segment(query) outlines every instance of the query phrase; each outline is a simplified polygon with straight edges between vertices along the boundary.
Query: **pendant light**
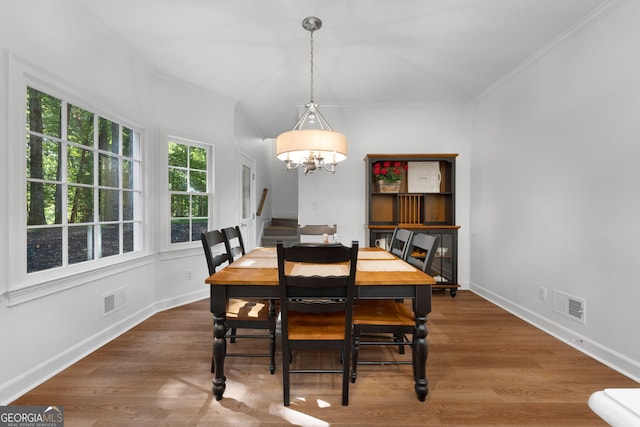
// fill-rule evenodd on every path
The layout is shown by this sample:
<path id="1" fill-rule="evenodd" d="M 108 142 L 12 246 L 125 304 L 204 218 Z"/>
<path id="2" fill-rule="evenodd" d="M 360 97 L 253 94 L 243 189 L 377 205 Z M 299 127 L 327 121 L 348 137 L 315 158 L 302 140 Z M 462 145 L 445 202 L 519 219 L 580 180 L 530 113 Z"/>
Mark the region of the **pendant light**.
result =
<path id="1" fill-rule="evenodd" d="M 307 17 L 302 22 L 303 28 L 310 32 L 311 73 L 310 77 L 310 101 L 306 105 L 306 109 L 292 130 L 280 134 L 276 140 L 276 157 L 285 162 L 287 170 L 291 171 L 302 165 L 305 174 L 323 169 L 335 174 L 337 163 L 345 160 L 347 155 L 347 139 L 342 133 L 334 131 L 321 113 L 318 106 L 314 101 L 313 86 L 313 33 L 322 27 L 322 21 L 316 17 Z"/>

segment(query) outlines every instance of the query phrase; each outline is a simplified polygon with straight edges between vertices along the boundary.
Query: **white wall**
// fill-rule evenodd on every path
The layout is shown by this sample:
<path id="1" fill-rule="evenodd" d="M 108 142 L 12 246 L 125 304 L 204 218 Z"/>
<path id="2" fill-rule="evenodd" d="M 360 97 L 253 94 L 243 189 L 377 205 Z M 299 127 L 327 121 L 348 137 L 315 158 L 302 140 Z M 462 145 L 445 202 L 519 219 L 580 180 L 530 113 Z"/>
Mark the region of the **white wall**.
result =
<path id="1" fill-rule="evenodd" d="M 145 146 L 153 158 L 151 168 L 156 186 L 152 200 L 154 204 L 155 236 L 154 246 L 159 252 L 158 261 L 155 266 L 157 278 L 154 285 L 156 301 L 172 301 L 180 295 L 206 296 L 207 290 L 202 281 L 208 276 L 206 263 L 202 255 L 202 248 L 199 243 L 182 245 L 178 250 L 170 245 L 169 227 L 168 218 L 165 214 L 170 208 L 164 187 L 161 183 L 167 182 L 166 158 L 167 154 L 167 134 L 181 137 L 212 145 L 215 170 L 213 202 L 213 223 L 209 225 L 211 229 L 218 228 L 237 222 L 236 198 L 238 193 L 225 177 L 234 176 L 236 172 L 236 162 L 227 160 L 235 158 L 234 131 L 234 105 L 232 101 L 210 93 L 199 87 L 184 83 L 165 76 L 155 76 L 152 80 L 152 95 L 148 101 L 154 114 L 151 126 L 157 127 L 154 137 L 147 141 Z"/>
<path id="2" fill-rule="evenodd" d="M 272 187 L 269 194 L 272 202 L 272 218 L 286 218 L 293 219 L 298 218 L 298 179 L 299 171 L 287 171 L 284 163 L 275 157 L 275 139 L 270 139 L 265 142 L 271 144 L 271 157 L 268 163 L 271 173 Z"/>
<path id="3" fill-rule="evenodd" d="M 403 153 L 459 153 L 456 162 L 456 223 L 461 226 L 459 233 L 459 257 L 458 272 L 460 284 L 466 288 L 469 278 L 469 177 L 471 122 L 471 107 L 437 105 L 433 106 L 396 108 L 368 107 L 334 109 L 321 107 L 324 115 L 334 129 L 347 135 L 349 153 L 347 159 L 339 164 L 334 175 L 323 171 L 305 175 L 299 172 L 299 224 L 338 224 L 339 240 L 348 243 L 355 239 L 365 246 L 366 227 L 365 208 L 366 199 L 365 188 L 365 164 L 364 159 L 367 154 Z"/>
<path id="4" fill-rule="evenodd" d="M 265 223 L 269 221 L 271 217 L 272 201 L 272 175 L 269 166 L 272 159 L 271 142 L 258 136 L 258 132 L 254 128 L 252 123 L 248 117 L 241 111 L 237 111 L 235 122 L 235 136 L 239 152 L 255 162 L 255 196 L 254 205 L 255 207 L 254 214 L 258 208 L 264 187 L 269 189 L 261 215 L 255 217 L 255 241 L 249 243 L 245 241 L 245 246 L 248 250 L 260 245 L 260 240 L 261 232 Z M 236 201 L 241 202 L 239 196 Z M 238 212 L 242 211 L 239 205 Z"/>
<path id="5" fill-rule="evenodd" d="M 640 146 L 640 58 L 637 54 L 640 37 L 640 1 L 622 0 L 583 27 L 568 36 L 521 70 L 477 103 L 471 162 L 471 278 L 473 289 L 579 348 L 635 378 L 640 378 L 640 348 L 637 337 L 640 314 L 637 307 L 640 296 L 637 267 L 640 236 L 640 199 L 638 195 Z M 553 312 L 552 290 L 558 290 L 586 300 L 586 324 Z M 538 298 L 539 287 L 546 287 L 550 293 L 547 302 Z"/>
<path id="6" fill-rule="evenodd" d="M 155 73 L 99 24 L 91 21 L 78 5 L 67 0 L 54 1 L 22 0 L 0 3 L 0 89 L 2 93 L 0 109 L 0 168 L 4 184 L 0 188 L 0 201 L 4 207 L 0 217 L 3 238 L 0 244 L 0 292 L 3 297 L 0 307 L 2 346 L 0 353 L 0 404 L 7 404 L 27 390 L 159 310 L 208 296 L 208 289 L 204 283 L 207 273 L 200 242 L 176 251 L 166 244 L 166 195 L 163 183 L 166 179 L 166 132 L 209 143 L 215 146 L 216 186 L 212 227 L 238 222 L 237 187 L 223 184 L 226 177 L 237 176 L 237 159 L 240 149 L 236 143 L 236 131 L 240 136 L 240 147 L 256 157 L 261 156 L 252 127 L 243 120 L 236 123 L 233 101 Z M 22 61 L 36 68 L 60 89 L 105 113 L 136 123 L 143 130 L 144 182 L 144 225 L 146 238 L 143 254 L 133 261 L 75 277 L 61 278 L 58 282 L 68 289 L 14 305 L 7 305 L 7 290 L 14 288 L 9 272 L 16 268 L 7 261 L 12 250 L 11 239 L 5 238 L 13 233 L 23 238 L 14 220 L 20 218 L 22 207 L 14 201 L 23 199 L 24 182 L 15 178 L 24 166 L 13 147 L 23 140 L 23 130 L 17 129 L 15 107 L 9 94 L 24 90 L 13 76 Z M 127 289 L 127 305 L 122 309 L 102 319 L 102 294 L 123 286 Z M 260 186 L 269 181 L 259 172 Z M 192 270 L 191 280 L 184 273 Z"/>

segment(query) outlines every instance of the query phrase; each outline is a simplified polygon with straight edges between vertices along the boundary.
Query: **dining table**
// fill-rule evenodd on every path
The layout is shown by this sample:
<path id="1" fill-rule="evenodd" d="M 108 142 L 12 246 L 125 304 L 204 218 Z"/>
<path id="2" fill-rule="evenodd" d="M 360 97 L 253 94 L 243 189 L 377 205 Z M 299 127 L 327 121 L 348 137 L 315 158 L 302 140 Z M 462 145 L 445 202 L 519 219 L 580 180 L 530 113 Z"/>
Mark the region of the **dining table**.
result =
<path id="1" fill-rule="evenodd" d="M 415 325 L 413 341 L 413 368 L 416 394 L 419 401 L 424 401 L 428 392 L 428 380 L 426 376 L 426 364 L 428 352 L 426 317 L 431 311 L 431 285 L 435 284 L 435 279 L 387 251 L 379 248 L 359 248 L 356 275 L 356 299 L 411 299 L 415 316 Z M 212 389 L 216 400 L 222 400 L 226 387 L 224 364 L 227 345 L 225 336 L 227 329 L 225 325 L 227 305 L 229 298 L 244 298 L 279 299 L 277 253 L 275 247 L 257 247 L 207 278 L 204 282 L 210 286 L 210 309 L 213 315 L 213 356 L 215 369 Z"/>

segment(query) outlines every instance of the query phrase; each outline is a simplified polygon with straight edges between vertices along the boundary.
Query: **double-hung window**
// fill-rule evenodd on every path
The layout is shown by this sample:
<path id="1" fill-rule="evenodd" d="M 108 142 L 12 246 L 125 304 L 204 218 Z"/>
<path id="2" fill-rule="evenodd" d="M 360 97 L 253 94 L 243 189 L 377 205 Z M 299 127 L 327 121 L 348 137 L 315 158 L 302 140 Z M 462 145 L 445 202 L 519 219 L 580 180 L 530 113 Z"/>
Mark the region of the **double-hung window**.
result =
<path id="1" fill-rule="evenodd" d="M 140 205 L 141 191 L 140 132 L 67 101 L 27 86 L 26 101 L 26 162 L 27 274 L 129 253 L 140 250 L 141 209 Z"/>
<path id="2" fill-rule="evenodd" d="M 203 144 L 176 138 L 170 138 L 168 142 L 168 185 L 170 200 L 170 240 L 171 244 L 200 241 L 202 232 L 207 231 L 209 222 L 209 208 L 210 196 L 209 192 L 210 156 L 210 147 Z"/>

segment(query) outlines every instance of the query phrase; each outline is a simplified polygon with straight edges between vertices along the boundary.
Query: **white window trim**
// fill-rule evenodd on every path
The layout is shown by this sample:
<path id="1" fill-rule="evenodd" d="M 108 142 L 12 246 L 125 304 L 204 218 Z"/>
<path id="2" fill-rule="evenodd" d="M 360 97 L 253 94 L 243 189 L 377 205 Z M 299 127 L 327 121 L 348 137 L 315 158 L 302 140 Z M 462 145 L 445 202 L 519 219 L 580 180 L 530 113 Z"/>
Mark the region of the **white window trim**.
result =
<path id="1" fill-rule="evenodd" d="M 7 52 L 8 75 L 7 92 L 7 158 L 7 192 L 10 199 L 5 226 L 7 236 L 12 245 L 8 255 L 7 269 L 4 293 L 7 302 L 11 305 L 42 297 L 66 289 L 95 281 L 96 277 L 103 277 L 148 264 L 150 255 L 149 208 L 146 201 L 149 190 L 146 178 L 149 162 L 145 148 L 146 134 L 144 127 L 131 121 L 107 112 L 95 106 L 105 103 L 93 98 L 84 91 Z M 65 100 L 75 105 L 140 132 L 140 161 L 142 165 L 139 178 L 141 182 L 141 207 L 135 216 L 140 218 L 142 226 L 139 251 L 31 273 L 26 273 L 26 190 L 26 173 L 24 161 L 26 154 L 25 143 L 19 143 L 25 139 L 26 119 L 25 114 L 19 113 L 26 111 L 26 86 L 29 86 Z M 23 191 L 15 192 L 20 187 Z"/>
<path id="2" fill-rule="evenodd" d="M 164 196 L 159 208 L 162 213 L 159 221 L 163 231 L 160 235 L 162 236 L 162 243 L 160 253 L 162 259 L 169 259 L 180 258 L 184 256 L 191 256 L 202 249 L 201 241 L 194 241 L 175 243 L 171 243 L 171 219 L 170 215 L 171 207 L 171 194 L 168 188 L 168 173 L 169 169 L 168 164 L 168 145 L 169 141 L 179 142 L 200 147 L 207 149 L 208 156 L 207 161 L 208 168 L 207 185 L 209 199 L 208 214 L 208 230 L 213 229 L 214 210 L 215 190 L 215 145 L 204 138 L 200 138 L 188 136 L 177 136 L 185 133 L 174 131 L 162 130 L 162 148 L 159 161 L 161 174 L 159 181 Z M 183 254 L 169 254 L 176 251 L 183 252 Z"/>

